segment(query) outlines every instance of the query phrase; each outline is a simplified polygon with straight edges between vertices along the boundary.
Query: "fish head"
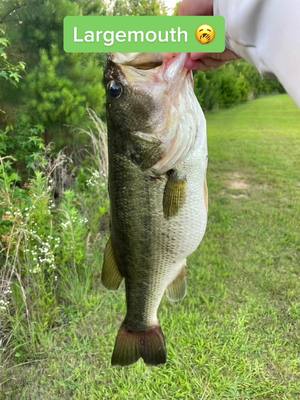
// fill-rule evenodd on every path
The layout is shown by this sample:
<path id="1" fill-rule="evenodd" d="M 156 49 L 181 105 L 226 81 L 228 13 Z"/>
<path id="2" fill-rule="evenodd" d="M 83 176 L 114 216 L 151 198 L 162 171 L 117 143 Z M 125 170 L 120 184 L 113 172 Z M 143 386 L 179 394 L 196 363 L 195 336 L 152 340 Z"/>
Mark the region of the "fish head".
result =
<path id="1" fill-rule="evenodd" d="M 116 131 L 124 133 L 131 133 L 137 131 L 150 131 L 152 127 L 151 124 L 151 117 L 155 112 L 157 104 L 157 100 L 145 86 L 146 82 L 149 81 L 148 76 L 155 66 L 154 64 L 147 66 L 147 70 L 143 60 L 138 61 L 138 56 L 131 53 L 124 54 L 116 53 L 109 56 L 107 61 L 104 78 L 106 89 L 106 97 L 107 119 Z"/>
<path id="2" fill-rule="evenodd" d="M 137 134 L 147 138 L 161 141 L 163 158 L 153 167 L 160 173 L 167 171 L 184 158 L 190 150 L 195 141 L 199 125 L 199 120 L 202 112 L 193 90 L 193 77 L 192 72 L 185 68 L 187 54 L 178 54 L 171 58 L 166 59 L 161 53 L 116 53 L 109 55 L 105 71 L 105 80 L 107 104 L 107 117 L 108 123 L 112 130 L 133 136 Z"/>

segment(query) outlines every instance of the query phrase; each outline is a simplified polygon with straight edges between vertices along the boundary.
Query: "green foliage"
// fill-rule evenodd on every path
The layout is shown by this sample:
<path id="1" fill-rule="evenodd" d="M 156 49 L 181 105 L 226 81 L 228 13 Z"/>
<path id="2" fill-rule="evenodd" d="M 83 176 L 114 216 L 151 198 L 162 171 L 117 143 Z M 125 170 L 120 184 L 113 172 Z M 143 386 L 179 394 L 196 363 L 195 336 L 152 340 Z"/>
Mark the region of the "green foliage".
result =
<path id="1" fill-rule="evenodd" d="M 10 125 L 0 131 L 0 156 L 4 157 L 8 155 L 13 155 L 15 160 L 14 166 L 23 177 L 24 178 L 29 177 L 36 168 L 43 166 L 44 162 L 45 162 L 43 153 L 45 149 L 45 144 L 43 138 L 43 127 L 39 125 L 31 126 L 25 121 L 19 121 L 15 126 Z"/>
<path id="2" fill-rule="evenodd" d="M 30 73 L 26 79 L 26 96 L 28 96 L 27 110 L 34 122 L 40 122 L 46 127 L 50 127 L 54 124 L 63 124 L 61 123 L 75 124 L 79 122 L 85 113 L 85 98 L 74 85 L 72 81 L 66 77 L 58 75 L 58 68 L 61 57 L 57 54 L 52 54 L 51 59 L 48 55 L 45 50 L 41 50 L 40 65 Z"/>
<path id="3" fill-rule="evenodd" d="M 26 189 L 16 188 L 12 185 L 0 186 L 0 191 L 3 196 L 1 203 L 2 219 L 1 227 L 2 235 L 2 245 L 6 255 L 4 264 L 1 269 L 1 275 L 9 273 L 18 278 L 8 280 L 12 292 L 11 299 L 7 312 L 10 311 L 10 315 L 7 315 L 20 353 L 22 348 L 27 354 L 34 349 L 34 345 L 39 333 L 52 326 L 56 323 L 58 316 L 58 308 L 55 296 L 55 284 L 56 262 L 54 252 L 55 247 L 59 242 L 53 236 L 53 224 L 51 212 L 52 207 L 51 196 L 46 177 L 40 172 L 36 172 L 35 176 L 28 184 Z M 5 179 L 5 164 L 2 169 L 1 179 Z M 27 330 L 25 326 L 32 323 L 32 329 Z"/>
<path id="4" fill-rule="evenodd" d="M 76 0 L 78 1 L 66 0 L 10 0 L 6 7 L 0 8 L 0 22 L 1 20 L 1 15 L 5 15 L 4 21 L 8 32 L 13 42 L 22 46 L 22 50 L 29 65 L 32 66 L 38 62 L 40 49 L 44 49 L 49 53 L 53 45 L 57 46 L 61 54 L 64 54 L 63 49 L 63 20 L 66 15 L 106 15 L 106 7 L 104 1 L 100 0 Z"/>
<path id="5" fill-rule="evenodd" d="M 59 129 L 65 124 L 78 126 L 86 116 L 86 107 L 93 107 L 100 115 L 103 110 L 104 104 L 104 90 L 102 84 L 102 69 L 97 63 L 95 59 L 88 58 L 85 60 L 80 56 L 74 55 L 64 56 L 60 55 L 57 48 L 53 47 L 49 56 L 45 50 L 41 50 L 40 55 L 40 64 L 29 73 L 25 81 L 24 88 L 24 92 L 28 100 L 26 106 L 27 113 L 33 123 L 41 123 L 47 129 Z M 76 80 L 77 84 L 73 85 Z"/>
<path id="6" fill-rule="evenodd" d="M 62 22 L 65 15 L 79 15 L 80 10 L 76 2 L 65 0 L 20 0 L 12 0 L 8 8 L 16 10 L 5 18 L 5 22 L 7 31 L 13 42 L 22 46 L 22 49 L 29 64 L 34 65 L 38 60 L 39 50 L 44 49 L 50 51 L 52 44 L 57 44 L 62 51 L 63 45 L 62 40 L 63 26 Z"/>
<path id="7" fill-rule="evenodd" d="M 23 73 L 25 69 L 25 65 L 23 62 L 19 62 L 16 64 L 12 64 L 9 60 L 7 52 L 9 45 L 10 44 L 3 31 L 0 28 L 0 81 L 5 80 L 12 84 L 16 85 L 20 82 L 22 71 Z"/>
<path id="8" fill-rule="evenodd" d="M 166 10 L 163 4 L 158 0 L 140 0 L 142 1 L 134 0 L 116 0 L 113 10 L 113 15 L 142 15 L 140 16 L 162 15 L 166 13 Z"/>
<path id="9" fill-rule="evenodd" d="M 69 190 L 64 193 L 64 196 L 60 208 L 61 217 L 60 220 L 61 235 L 63 239 L 60 256 L 62 263 L 70 268 L 76 269 L 77 268 L 80 270 L 85 261 L 86 253 L 86 246 L 87 230 L 86 225 L 88 221 L 86 218 L 82 217 L 82 214 L 78 206 L 78 199 L 73 191 Z"/>
<path id="10" fill-rule="evenodd" d="M 101 261 L 100 251 L 104 243 L 99 231 L 102 218 L 108 211 L 107 190 L 97 189 L 106 187 L 103 175 L 94 170 L 92 159 L 89 168 L 84 172 L 85 182 L 81 176 L 81 184 L 74 184 L 74 190 L 70 189 L 61 194 L 61 199 L 59 203 L 54 202 L 55 187 L 63 158 L 51 160 L 48 154 L 41 150 L 39 158 L 45 158 L 36 168 L 31 178 L 20 185 L 20 176 L 14 172 L 13 161 L 9 156 L 0 158 L 0 270 L 0 287 L 6 287 L 7 295 L 0 305 L 0 317 L 10 333 L 2 339 L 4 343 L 10 337 L 13 345 L 18 347 L 18 359 L 28 359 L 38 348 L 45 333 L 58 324 L 62 323 L 62 305 L 69 306 L 75 305 L 81 307 L 85 304 L 85 297 L 91 289 Z"/>
<path id="11" fill-rule="evenodd" d="M 284 91 L 282 87 L 277 80 L 267 80 L 262 77 L 253 66 L 243 61 L 228 64 L 217 70 L 206 72 L 197 72 L 195 75 L 195 90 L 198 98 L 204 110 L 227 108 L 232 106 L 263 95 L 280 92 Z"/>
<path id="12" fill-rule="evenodd" d="M 22 110 L 30 117 L 30 122 L 34 124 L 42 124 L 45 130 L 52 139 L 55 130 L 63 131 L 67 137 L 72 137 L 72 127 L 85 126 L 88 122 L 86 116 L 86 107 L 91 107 L 99 114 L 103 116 L 104 110 L 104 90 L 102 84 L 102 58 L 94 54 L 88 55 L 84 54 L 66 54 L 63 49 L 63 18 L 67 15 L 105 14 L 106 10 L 102 1 L 89 2 L 85 0 L 74 2 L 70 0 L 57 0 L 53 1 L 27 0 L 20 4 L 16 0 L 9 6 L 16 11 L 7 15 L 5 20 L 8 34 L 13 44 L 15 52 L 20 52 L 20 46 L 28 67 L 28 72 L 21 87 L 21 91 L 15 92 L 4 101 L 16 104 L 16 98 L 22 106 Z M 61 146 L 67 143 L 60 141 Z M 15 23 L 16 18 L 20 23 Z"/>

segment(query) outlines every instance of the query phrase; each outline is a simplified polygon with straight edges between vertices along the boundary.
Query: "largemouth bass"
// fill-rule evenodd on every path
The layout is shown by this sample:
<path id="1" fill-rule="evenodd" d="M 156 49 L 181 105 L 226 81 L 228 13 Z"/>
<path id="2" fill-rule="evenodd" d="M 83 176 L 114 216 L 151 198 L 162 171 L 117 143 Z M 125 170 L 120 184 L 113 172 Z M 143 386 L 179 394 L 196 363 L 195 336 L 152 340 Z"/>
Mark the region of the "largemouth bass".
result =
<path id="1" fill-rule="evenodd" d="M 107 92 L 107 112 L 109 159 L 109 191 L 111 206 L 111 235 L 105 250 L 101 282 L 109 289 L 118 289 L 123 279 L 125 279 L 127 314 L 117 336 L 112 357 L 112 364 L 122 366 L 132 364 L 142 357 L 146 364 L 155 365 L 167 362 L 165 340 L 157 316 L 158 308 L 165 292 L 170 301 L 179 301 L 186 295 L 186 258 L 196 250 L 204 235 L 207 222 L 207 188 L 206 184 L 207 154 L 206 121 L 193 90 L 193 75 L 184 67 L 187 55 L 182 54 L 165 61 L 160 54 L 129 53 L 125 54 L 116 53 L 108 57 L 104 78 Z"/>

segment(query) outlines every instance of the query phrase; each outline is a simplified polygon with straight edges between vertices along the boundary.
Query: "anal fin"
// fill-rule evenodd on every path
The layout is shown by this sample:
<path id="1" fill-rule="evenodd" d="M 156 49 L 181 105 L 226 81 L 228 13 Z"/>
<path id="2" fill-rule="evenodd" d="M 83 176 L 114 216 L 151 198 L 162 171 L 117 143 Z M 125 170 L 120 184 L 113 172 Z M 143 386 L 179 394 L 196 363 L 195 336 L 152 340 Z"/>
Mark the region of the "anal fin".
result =
<path id="1" fill-rule="evenodd" d="M 185 178 L 182 179 L 178 177 L 176 171 L 172 171 L 169 176 L 165 189 L 163 201 L 163 210 L 165 218 L 169 219 L 170 218 L 176 216 L 185 203 L 186 198 L 187 186 L 187 182 Z"/>
<path id="2" fill-rule="evenodd" d="M 174 302 L 178 302 L 182 300 L 183 300 L 187 293 L 187 275 L 186 266 L 184 266 L 177 277 L 175 279 L 168 287 L 166 291 L 166 295 L 169 301 L 173 303 Z"/>
<path id="3" fill-rule="evenodd" d="M 113 290 L 117 290 L 121 283 L 123 278 L 121 274 L 117 265 L 113 251 L 111 239 L 109 239 L 106 246 L 104 254 L 103 264 L 101 278 L 102 284 L 108 289 Z"/>

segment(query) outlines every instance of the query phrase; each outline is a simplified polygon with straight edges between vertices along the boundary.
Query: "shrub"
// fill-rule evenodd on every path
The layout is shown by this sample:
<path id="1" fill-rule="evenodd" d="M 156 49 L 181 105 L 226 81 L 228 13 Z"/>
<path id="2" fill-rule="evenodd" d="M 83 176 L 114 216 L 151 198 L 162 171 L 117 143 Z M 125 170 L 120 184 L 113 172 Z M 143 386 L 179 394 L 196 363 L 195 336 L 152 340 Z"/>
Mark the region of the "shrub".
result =
<path id="1" fill-rule="evenodd" d="M 13 64 L 9 61 L 7 53 L 8 48 L 10 44 L 9 40 L 6 37 L 4 31 L 0 29 L 0 81 L 5 80 L 14 85 L 18 84 L 21 78 L 21 74 L 25 71 L 25 64 L 22 62 L 18 62 L 17 64 Z"/>
<path id="2" fill-rule="evenodd" d="M 96 111 L 100 113 L 103 111 L 104 91 L 101 83 L 102 79 L 102 70 L 95 63 L 95 61 L 88 61 L 86 65 L 75 63 L 76 55 L 62 56 L 54 45 L 49 56 L 45 50 L 40 51 L 40 64 L 26 77 L 24 90 L 26 91 L 26 108 L 30 116 L 33 123 L 39 123 L 43 125 L 48 129 L 59 126 L 62 127 L 62 124 L 77 125 L 81 123 L 86 114 L 86 106 L 94 107 Z M 78 82 L 75 86 L 74 82 Z"/>
<path id="3" fill-rule="evenodd" d="M 37 166 L 41 166 L 45 160 L 43 154 L 45 150 L 45 144 L 43 138 L 44 128 L 40 125 L 36 125 L 32 126 L 24 120 L 20 120 L 14 125 L 10 125 L 0 131 L 0 156 L 14 155 L 14 160 L 13 164 L 20 175 L 24 179 L 28 178 L 36 168 Z"/>
<path id="4" fill-rule="evenodd" d="M 62 171 L 62 165 L 72 161 L 61 153 L 54 159 L 49 150 L 41 146 L 34 157 L 37 161 L 34 170 L 26 180 L 22 180 L 16 169 L 17 161 L 7 155 L 0 157 L 0 319 L 0 346 L 7 348 L 9 344 L 15 349 L 14 354 L 21 360 L 28 359 L 40 349 L 45 336 L 51 328 L 66 321 L 66 305 L 75 308 L 78 313 L 87 303 L 95 283 L 95 278 L 99 273 L 105 233 L 100 230 L 102 218 L 108 213 L 108 203 L 106 185 L 106 176 L 107 166 L 102 156 L 97 154 L 98 149 L 96 145 L 94 153 L 90 152 L 86 161 L 86 166 L 78 170 L 72 187 L 61 190 L 59 199 L 54 198 L 58 180 L 56 171 Z M 95 119 L 99 133 L 90 133 L 96 142 L 102 144 L 101 150 L 104 155 L 106 151 L 105 135 L 99 120 Z"/>
<path id="5" fill-rule="evenodd" d="M 248 100 L 266 94 L 285 92 L 280 83 L 275 79 L 264 79 L 253 66 L 243 61 L 238 61 L 233 63 L 228 64 L 217 70 L 205 72 L 197 72 L 195 75 L 195 91 L 200 103 L 204 110 L 209 110 L 230 107 Z"/>

